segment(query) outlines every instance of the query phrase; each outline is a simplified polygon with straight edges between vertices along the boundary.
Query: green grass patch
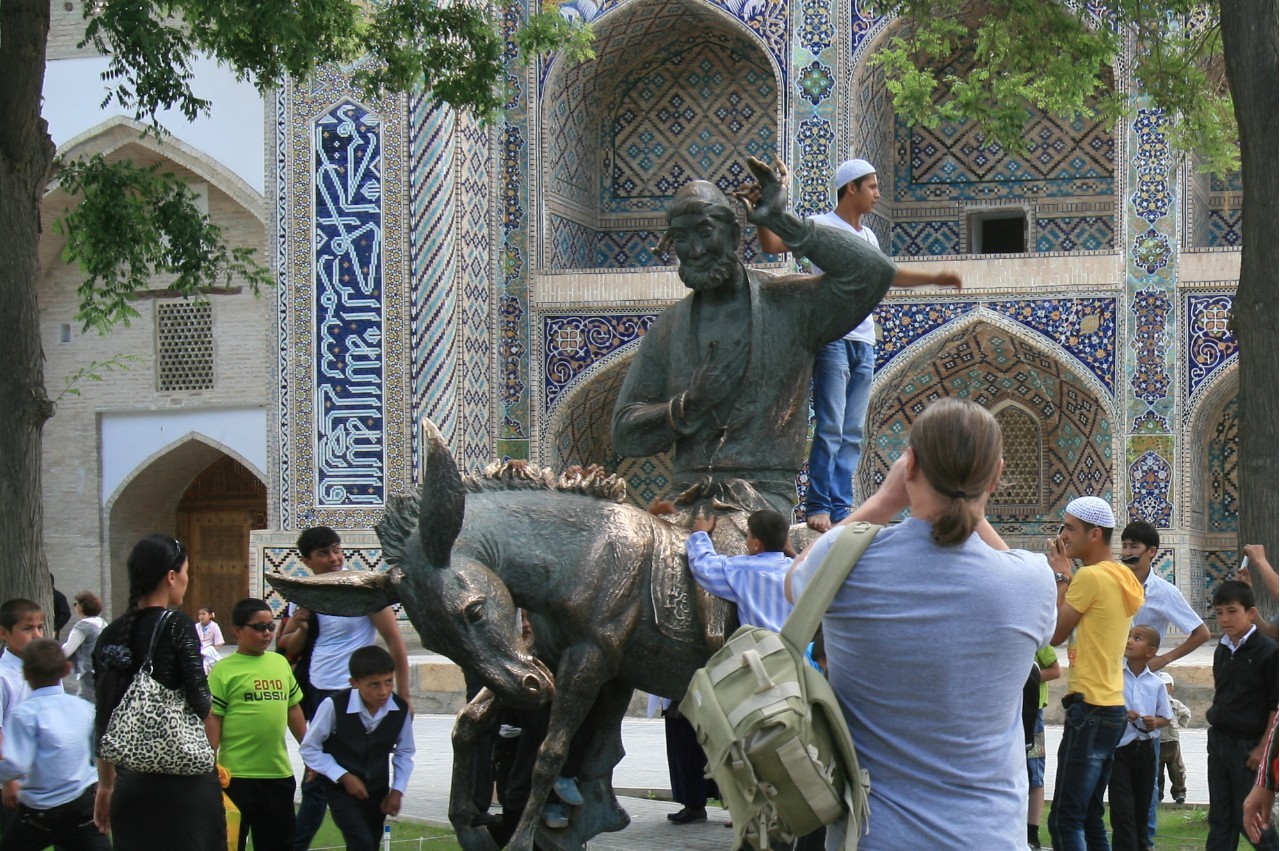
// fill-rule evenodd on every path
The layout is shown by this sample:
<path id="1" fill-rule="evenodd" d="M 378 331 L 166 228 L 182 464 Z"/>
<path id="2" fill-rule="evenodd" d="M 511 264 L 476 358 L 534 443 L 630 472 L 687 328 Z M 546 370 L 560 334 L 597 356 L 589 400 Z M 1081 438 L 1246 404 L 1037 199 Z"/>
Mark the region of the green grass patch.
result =
<path id="1" fill-rule="evenodd" d="M 432 825 L 407 819 L 401 818 L 390 822 L 392 829 L 392 851 L 461 851 L 461 847 L 457 842 L 451 829 Z M 311 844 L 312 850 L 329 849 L 340 851 L 346 848 L 341 833 L 326 813 L 325 821 Z M 253 844 L 251 838 L 247 843 L 246 851 L 252 851 Z"/>
<path id="2" fill-rule="evenodd" d="M 1191 849 L 1203 849 L 1208 833 L 1207 815 L 1208 811 L 1205 807 L 1169 805 L 1159 807 L 1157 813 L 1156 847 L 1161 851 L 1191 851 Z M 1046 802 L 1040 830 L 1042 844 L 1047 848 L 1049 835 L 1047 826 L 1049 814 L 1052 808 L 1052 802 Z M 1104 823 L 1110 831 L 1109 809 L 1104 815 Z"/>

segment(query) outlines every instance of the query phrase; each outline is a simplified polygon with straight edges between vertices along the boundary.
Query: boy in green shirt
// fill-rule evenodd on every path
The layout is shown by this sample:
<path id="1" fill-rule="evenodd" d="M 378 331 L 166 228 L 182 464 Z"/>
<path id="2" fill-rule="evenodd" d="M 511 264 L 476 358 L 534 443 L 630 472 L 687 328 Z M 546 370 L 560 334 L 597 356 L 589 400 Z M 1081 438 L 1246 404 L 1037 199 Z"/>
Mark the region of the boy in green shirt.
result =
<path id="1" fill-rule="evenodd" d="M 209 685 L 212 696 L 212 741 L 218 752 L 218 762 L 232 775 L 226 794 L 241 812 L 240 847 L 245 847 L 245 839 L 251 830 L 255 850 L 262 851 L 289 851 L 293 844 L 295 779 L 283 736 L 286 726 L 299 743 L 307 729 L 301 705 L 302 693 L 284 656 L 268 651 L 273 637 L 275 622 L 269 605 L 261 599 L 247 598 L 237 602 L 232 614 L 233 631 L 238 645 L 237 652 L 225 658 L 209 672 Z"/>

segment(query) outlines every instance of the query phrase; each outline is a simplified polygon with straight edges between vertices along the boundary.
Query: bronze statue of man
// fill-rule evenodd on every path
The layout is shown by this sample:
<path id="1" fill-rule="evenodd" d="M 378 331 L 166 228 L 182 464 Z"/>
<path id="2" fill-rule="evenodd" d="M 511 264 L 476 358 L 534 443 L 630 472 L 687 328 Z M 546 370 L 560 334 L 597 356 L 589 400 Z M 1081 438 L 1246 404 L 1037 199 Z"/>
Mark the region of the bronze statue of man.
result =
<path id="1" fill-rule="evenodd" d="M 699 180 L 679 189 L 667 213 L 667 237 L 679 260 L 679 277 L 693 292 L 658 317 L 643 339 L 616 403 L 612 431 L 615 451 L 624 456 L 654 455 L 675 446 L 673 488 L 679 493 L 699 484 L 736 491 L 734 479 L 753 487 L 769 506 L 788 514 L 794 498 L 794 478 L 804 462 L 810 376 L 815 351 L 859 324 L 886 294 L 896 275 L 896 264 L 865 242 L 845 232 L 801 219 L 787 211 L 786 171 L 750 158 L 749 165 L 762 187 L 758 205 L 747 204 L 747 220 L 780 236 L 797 256 L 806 256 L 826 272 L 821 275 L 777 275 L 746 268 L 736 254 L 740 231 L 732 204 L 713 184 Z"/>

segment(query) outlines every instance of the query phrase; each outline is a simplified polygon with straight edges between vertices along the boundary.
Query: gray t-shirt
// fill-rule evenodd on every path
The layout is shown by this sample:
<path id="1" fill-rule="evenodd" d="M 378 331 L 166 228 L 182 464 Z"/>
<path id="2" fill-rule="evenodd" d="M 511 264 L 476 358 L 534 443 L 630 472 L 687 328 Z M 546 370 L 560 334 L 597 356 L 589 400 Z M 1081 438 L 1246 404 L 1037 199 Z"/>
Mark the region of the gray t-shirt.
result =
<path id="1" fill-rule="evenodd" d="M 1017 550 L 1005 552 L 992 549 L 975 534 L 961 546 L 941 547 L 932 542 L 930 523 L 911 518 L 880 532 L 836 596 L 823 622 L 830 681 L 843 707 L 862 765 L 871 775 L 869 832 L 859 851 L 899 851 L 908 847 L 980 848 L 986 851 L 1022 851 L 1026 846 L 1027 773 L 1020 713 L 1022 690 L 1037 650 L 1049 643 L 1056 623 L 1056 588 L 1044 555 Z M 797 599 L 842 529 L 838 527 L 823 535 L 792 580 Z"/>

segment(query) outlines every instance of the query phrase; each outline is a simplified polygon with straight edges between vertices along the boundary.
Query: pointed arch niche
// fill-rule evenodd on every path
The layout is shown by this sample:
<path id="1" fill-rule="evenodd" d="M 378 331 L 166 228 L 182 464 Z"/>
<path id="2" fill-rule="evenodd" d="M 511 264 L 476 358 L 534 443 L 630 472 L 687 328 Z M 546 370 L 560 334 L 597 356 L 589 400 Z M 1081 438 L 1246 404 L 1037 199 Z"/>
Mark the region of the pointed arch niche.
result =
<path id="1" fill-rule="evenodd" d="M 572 465 L 600 464 L 610 473 L 615 473 L 627 480 L 627 500 L 643 508 L 658 497 L 666 494 L 671 483 L 672 455 L 670 451 L 658 455 L 640 458 L 620 457 L 612 448 L 611 424 L 615 405 L 635 353 L 635 347 L 631 346 L 582 377 L 573 389 L 560 400 L 551 414 L 547 430 L 547 465 L 558 471 Z"/>
<path id="2" fill-rule="evenodd" d="M 748 180 L 746 156 L 768 158 L 777 151 L 779 105 L 782 95 L 773 61 L 754 36 L 721 9 L 700 0 L 634 0 L 594 22 L 596 59 L 570 66 L 554 64 L 544 86 L 539 123 L 543 156 L 540 205 L 542 224 L 541 268 L 546 271 L 635 268 L 669 265 L 674 258 L 655 251 L 665 227 L 664 210 L 677 189 L 694 179 L 707 179 L 728 192 Z"/>
<path id="3" fill-rule="evenodd" d="M 1090 382 L 1046 348 L 1002 326 L 979 319 L 925 341 L 909 360 L 879 376 L 868 414 L 868 440 L 858 475 L 859 493 L 870 494 L 880 485 L 893 461 L 904 451 L 910 426 L 932 401 L 948 395 L 969 399 L 992 411 L 1005 433 L 1006 487 L 992 503 L 988 515 L 1013 542 L 1020 534 L 1039 539 L 1047 525 L 1056 525 L 1068 500 L 1088 493 L 1112 500 L 1114 431 L 1108 400 L 1098 395 Z"/>

